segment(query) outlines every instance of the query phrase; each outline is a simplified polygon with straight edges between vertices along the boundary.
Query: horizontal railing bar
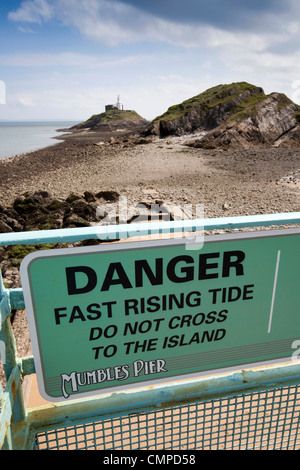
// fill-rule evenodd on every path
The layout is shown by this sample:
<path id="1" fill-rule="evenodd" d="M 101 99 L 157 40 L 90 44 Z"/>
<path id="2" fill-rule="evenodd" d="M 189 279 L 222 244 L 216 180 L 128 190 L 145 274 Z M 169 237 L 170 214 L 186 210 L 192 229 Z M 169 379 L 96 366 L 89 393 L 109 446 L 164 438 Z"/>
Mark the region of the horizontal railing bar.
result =
<path id="1" fill-rule="evenodd" d="M 23 290 L 22 288 L 16 288 L 14 289 L 9 289 L 9 293 L 11 309 L 25 309 L 25 305 L 24 301 Z"/>
<path id="2" fill-rule="evenodd" d="M 300 224 L 300 212 L 288 213 L 231 217 L 205 219 L 170 221 L 146 223 L 112 225 L 97 225 L 90 227 L 72 228 L 36 231 L 6 233 L 0 235 L 0 246 L 27 244 L 34 245 L 39 244 L 54 243 L 73 242 L 91 239 L 107 240 L 122 239 L 152 234 L 201 231 L 203 230 L 208 231 L 216 229 L 233 229 L 247 227 L 252 227 L 276 225 L 289 225 Z"/>
<path id="3" fill-rule="evenodd" d="M 25 376 L 33 374 L 36 372 L 35 367 L 34 359 L 33 356 L 26 356 L 28 357 L 23 357 L 18 359 L 18 363 L 23 376 Z"/>

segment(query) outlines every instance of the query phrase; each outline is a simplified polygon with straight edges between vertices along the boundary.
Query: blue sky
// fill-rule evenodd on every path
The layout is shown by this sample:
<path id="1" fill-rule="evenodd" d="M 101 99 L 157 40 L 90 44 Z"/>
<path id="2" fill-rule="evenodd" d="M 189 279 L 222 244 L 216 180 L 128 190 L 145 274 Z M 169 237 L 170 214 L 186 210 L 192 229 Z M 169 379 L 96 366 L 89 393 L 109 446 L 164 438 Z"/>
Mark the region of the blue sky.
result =
<path id="1" fill-rule="evenodd" d="M 300 105 L 300 1 L 293 0 L 154 0 L 0 0 L 0 86 L 0 120 L 32 120 L 49 119 L 82 121 L 91 115 L 104 111 L 105 104 L 115 103 L 119 93 L 125 109 L 133 109 L 149 120 L 164 112 L 168 107 L 191 97 L 214 85 L 239 81 L 246 81 L 263 87 L 266 93 L 277 91 L 285 93 Z M 3 98 L 4 83 L 6 87 L 5 104 Z"/>

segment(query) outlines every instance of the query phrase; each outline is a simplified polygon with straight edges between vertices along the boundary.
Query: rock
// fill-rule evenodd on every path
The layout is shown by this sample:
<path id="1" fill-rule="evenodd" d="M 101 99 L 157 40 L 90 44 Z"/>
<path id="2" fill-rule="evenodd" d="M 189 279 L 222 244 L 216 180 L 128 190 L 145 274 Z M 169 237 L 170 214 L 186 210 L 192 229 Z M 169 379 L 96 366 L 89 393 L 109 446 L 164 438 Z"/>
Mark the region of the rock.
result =
<path id="1" fill-rule="evenodd" d="M 274 147 L 288 148 L 299 147 L 300 145 L 300 128 L 299 126 L 295 126 L 295 127 L 282 134 L 274 143 Z"/>
<path id="2" fill-rule="evenodd" d="M 7 224 L 2 220 L 0 220 L 0 233 L 8 233 L 13 232 L 13 229 Z"/>
<path id="3" fill-rule="evenodd" d="M 12 231 L 22 231 L 24 228 L 24 219 L 18 215 L 16 211 L 12 208 L 8 208 L 8 209 L 3 208 L 3 210 L 0 214 L 0 221 L 1 221 L 3 225 L 2 226 L 3 230 L 0 230 L 0 232 L 4 232 L 4 228 L 5 229 L 7 233 L 8 229 L 4 227 L 7 225 Z"/>
<path id="4" fill-rule="evenodd" d="M 96 200 L 96 198 L 95 194 L 89 191 L 85 191 L 84 194 L 84 198 L 88 203 L 95 202 Z"/>
<path id="5" fill-rule="evenodd" d="M 119 208 L 117 204 L 113 203 L 107 203 L 105 204 L 101 204 L 97 206 L 96 211 L 96 218 L 101 221 L 101 225 L 106 225 L 115 224 L 119 222 Z"/>
<path id="6" fill-rule="evenodd" d="M 45 206 L 48 211 L 53 212 L 58 212 L 62 211 L 63 212 L 68 205 L 63 201 L 57 200 L 58 199 L 53 199 Z"/>
<path id="7" fill-rule="evenodd" d="M 63 226 L 64 228 L 81 227 L 85 227 L 90 225 L 88 221 L 80 217 L 76 214 L 71 214 L 64 219 Z"/>
<path id="8" fill-rule="evenodd" d="M 18 232 L 23 230 L 23 225 L 17 220 L 13 218 L 9 217 L 6 218 L 6 223 L 7 223 L 9 227 L 11 227 L 14 232 Z"/>
<path id="9" fill-rule="evenodd" d="M 73 202 L 73 203 L 68 210 L 67 209 L 66 215 L 68 215 L 68 213 L 73 213 L 77 215 L 79 217 L 86 220 L 91 220 L 89 221 L 95 220 L 96 213 L 96 209 L 91 205 L 88 203 L 83 199 L 78 199 Z"/>
<path id="10" fill-rule="evenodd" d="M 19 215 L 23 215 L 25 216 L 31 213 L 35 210 L 37 205 L 32 198 L 23 196 L 18 198 L 14 201 L 13 207 L 15 210 Z"/>
<path id="11" fill-rule="evenodd" d="M 105 201 L 117 202 L 119 200 L 120 196 L 118 192 L 111 190 L 107 190 L 109 191 L 102 191 L 98 192 L 95 196 L 97 199 L 101 199 Z"/>
<path id="12" fill-rule="evenodd" d="M 66 199 L 66 202 L 71 204 L 72 203 L 76 200 L 79 199 L 81 199 L 81 196 L 75 193 L 71 193 Z"/>
<path id="13" fill-rule="evenodd" d="M 25 193 L 27 197 L 31 197 L 33 201 L 42 205 L 47 205 L 51 203 L 53 199 L 49 192 L 41 190 L 37 191 L 31 196 L 29 193 Z"/>
<path id="14" fill-rule="evenodd" d="M 21 223 L 23 230 L 41 230 L 55 228 L 61 228 L 63 224 L 63 220 L 65 212 L 69 205 L 65 202 L 52 197 L 48 192 L 38 191 L 32 194 L 26 193 L 14 201 L 13 209 L 18 216 L 18 222 Z"/>
<path id="15" fill-rule="evenodd" d="M 148 144 L 152 142 L 152 139 L 150 138 L 145 138 L 141 137 L 141 138 L 136 139 L 132 142 L 136 145 L 143 145 Z"/>

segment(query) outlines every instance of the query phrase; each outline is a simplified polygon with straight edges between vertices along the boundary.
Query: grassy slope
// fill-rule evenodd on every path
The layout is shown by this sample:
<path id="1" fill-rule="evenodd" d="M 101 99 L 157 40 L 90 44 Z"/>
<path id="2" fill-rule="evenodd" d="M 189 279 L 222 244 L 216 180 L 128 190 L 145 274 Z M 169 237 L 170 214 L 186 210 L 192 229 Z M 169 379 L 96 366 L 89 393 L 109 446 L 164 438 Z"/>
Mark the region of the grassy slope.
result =
<path id="1" fill-rule="evenodd" d="M 189 113 L 194 108 L 200 106 L 204 113 L 219 105 L 223 104 L 237 97 L 242 93 L 248 90 L 255 90 L 256 86 L 243 82 L 229 84 L 227 85 L 220 85 L 209 89 L 204 92 L 177 105 L 172 106 L 162 115 L 154 119 L 153 123 L 160 121 L 172 121 L 181 117 Z M 228 121 L 235 120 L 240 121 L 250 116 L 255 115 L 255 111 L 256 105 L 262 102 L 270 96 L 264 94 L 263 90 L 258 88 L 256 92 L 246 99 L 241 102 L 235 109 Z M 283 106 L 291 101 L 284 95 L 280 94 L 280 105 Z"/>

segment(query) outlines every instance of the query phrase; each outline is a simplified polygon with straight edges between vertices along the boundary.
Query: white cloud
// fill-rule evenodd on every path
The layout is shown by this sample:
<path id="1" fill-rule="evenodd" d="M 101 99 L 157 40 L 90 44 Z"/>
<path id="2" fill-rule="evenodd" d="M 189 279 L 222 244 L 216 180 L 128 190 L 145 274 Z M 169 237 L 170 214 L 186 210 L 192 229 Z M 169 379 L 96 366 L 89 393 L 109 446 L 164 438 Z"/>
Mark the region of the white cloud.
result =
<path id="1" fill-rule="evenodd" d="M 19 119 L 28 119 L 31 115 L 36 119 L 46 120 L 47 119 L 53 119 L 82 120 L 87 118 L 94 113 L 104 111 L 105 97 L 108 91 L 103 87 L 95 87 L 90 90 L 83 90 L 79 87 L 74 86 L 67 89 L 62 85 L 61 87 L 56 86 L 55 88 L 39 89 L 35 91 L 17 91 L 10 93 L 6 108 L 8 117 L 13 113 L 16 108 L 20 111 Z M 76 107 L 73 106 L 76 102 Z"/>
<path id="2" fill-rule="evenodd" d="M 29 107 L 33 107 L 37 106 L 36 96 L 32 95 L 23 95 L 23 94 L 16 99 L 16 103 L 22 105 L 20 106 Z"/>
<path id="3" fill-rule="evenodd" d="M 49 0 L 25 0 L 18 10 L 9 14 L 11 20 L 21 22 L 41 23 L 43 21 L 48 21 L 54 17 L 67 26 L 75 27 L 85 36 L 110 46 L 146 41 L 151 42 L 166 42 L 174 45 L 195 48 L 210 47 L 217 48 L 227 46 L 235 46 L 242 43 L 253 50 L 262 50 L 267 44 L 265 35 L 254 34 L 241 31 L 235 33 L 207 25 L 203 25 L 195 23 L 181 23 L 159 18 L 129 5 L 117 1 L 99 0 L 52 0 L 51 4 Z M 291 30 L 296 31 L 294 22 Z"/>
<path id="4" fill-rule="evenodd" d="M 65 52 L 54 54 L 38 53 L 26 53 L 19 54 L 19 53 L 7 55 L 0 55 L 0 65 L 4 66 L 19 67 L 77 67 L 95 69 L 95 68 L 114 67 L 130 64 L 143 60 L 150 60 L 151 56 L 138 55 L 134 56 L 114 57 L 95 56 L 70 52 Z"/>
<path id="5" fill-rule="evenodd" d="M 43 21 L 47 21 L 51 19 L 54 14 L 54 10 L 51 4 L 46 0 L 25 0 L 17 10 L 9 13 L 8 18 L 13 21 L 22 22 L 37 23 L 41 24 Z"/>
<path id="6" fill-rule="evenodd" d="M 299 5 L 293 0 L 288 0 L 288 7 L 286 13 L 282 12 L 279 17 L 270 11 L 260 15 L 256 22 L 258 26 L 254 32 L 236 28 L 232 30 L 222 29 L 212 25 L 199 22 L 181 22 L 164 19 L 120 1 L 99 0 L 24 0 L 17 10 L 9 13 L 9 19 L 16 22 L 43 23 L 55 18 L 64 25 L 77 28 L 83 35 L 92 39 L 111 46 L 122 44 L 146 41 L 151 42 L 165 42 L 175 45 L 198 48 L 207 47 L 217 48 L 242 46 L 249 50 L 261 51 L 274 44 L 296 39 L 300 31 L 300 23 L 296 19 L 299 13 Z M 264 28 L 264 17 L 267 25 Z"/>
<path id="7" fill-rule="evenodd" d="M 21 32 L 27 34 L 33 34 L 36 32 L 32 29 L 27 27 L 19 26 L 18 29 Z"/>
<path id="8" fill-rule="evenodd" d="M 292 92 L 292 99 L 295 103 L 300 104 L 300 79 L 296 80 L 292 83 L 293 94 Z"/>

